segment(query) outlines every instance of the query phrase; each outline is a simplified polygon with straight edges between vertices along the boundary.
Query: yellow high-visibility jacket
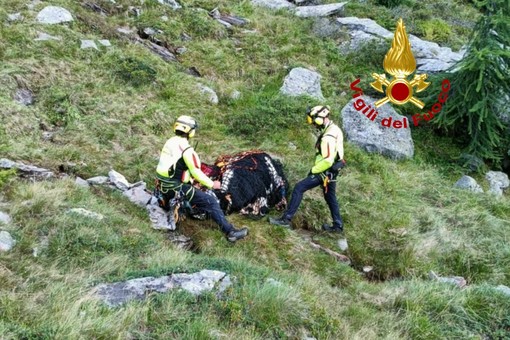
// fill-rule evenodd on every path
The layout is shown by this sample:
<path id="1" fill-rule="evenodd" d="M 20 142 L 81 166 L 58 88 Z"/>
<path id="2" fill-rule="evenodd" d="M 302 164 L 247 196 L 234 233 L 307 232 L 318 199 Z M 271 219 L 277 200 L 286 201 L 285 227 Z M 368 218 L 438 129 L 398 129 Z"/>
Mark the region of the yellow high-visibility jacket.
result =
<path id="1" fill-rule="evenodd" d="M 311 170 L 312 174 L 316 174 L 321 173 L 327 170 L 337 161 L 342 160 L 344 156 L 343 141 L 343 134 L 341 130 L 337 125 L 330 121 L 319 138 L 316 144 L 316 156 L 315 163 Z"/>
<path id="2" fill-rule="evenodd" d="M 192 178 L 209 189 L 213 187 L 213 181 L 201 171 L 201 162 L 197 154 L 191 146 L 187 138 L 179 136 L 175 136 L 167 140 L 162 150 L 157 168 L 157 173 L 164 178 L 176 179 L 183 183 L 188 183 L 192 182 Z"/>

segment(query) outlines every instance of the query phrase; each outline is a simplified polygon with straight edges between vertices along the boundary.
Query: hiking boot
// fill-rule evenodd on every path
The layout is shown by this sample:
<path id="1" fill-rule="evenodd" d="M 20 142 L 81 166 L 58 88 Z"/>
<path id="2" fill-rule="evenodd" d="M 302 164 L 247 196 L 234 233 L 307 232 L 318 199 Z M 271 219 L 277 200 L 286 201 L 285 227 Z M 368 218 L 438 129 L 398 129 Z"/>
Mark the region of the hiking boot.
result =
<path id="1" fill-rule="evenodd" d="M 323 224 L 322 227 L 323 230 L 329 232 L 339 232 L 339 233 L 343 232 L 343 227 L 342 225 L 338 226 L 331 226 L 327 224 Z"/>
<path id="2" fill-rule="evenodd" d="M 226 236 L 228 241 L 231 242 L 235 242 L 238 240 L 242 239 L 248 235 L 248 229 L 246 228 L 237 229 L 233 228 Z"/>
<path id="3" fill-rule="evenodd" d="M 288 228 L 290 228 L 290 220 L 289 220 L 284 217 L 276 218 L 271 218 L 270 216 L 269 221 L 270 223 L 276 225 L 282 226 Z"/>

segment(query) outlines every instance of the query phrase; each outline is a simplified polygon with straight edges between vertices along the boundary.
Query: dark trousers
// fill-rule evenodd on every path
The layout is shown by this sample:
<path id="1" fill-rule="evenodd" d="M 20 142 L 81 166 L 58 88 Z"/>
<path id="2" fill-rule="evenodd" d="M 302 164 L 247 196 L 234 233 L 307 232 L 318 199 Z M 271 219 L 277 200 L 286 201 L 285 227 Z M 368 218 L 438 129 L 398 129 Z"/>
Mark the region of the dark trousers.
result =
<path id="1" fill-rule="evenodd" d="M 333 227 L 339 227 L 343 225 L 336 196 L 336 181 L 330 181 L 326 187 L 323 186 L 323 178 L 318 174 L 310 175 L 304 179 L 297 183 L 292 193 L 292 196 L 287 210 L 283 215 L 283 217 L 289 220 L 295 215 L 302 200 L 304 192 L 305 192 L 320 185 L 323 191 L 324 197 L 330 211 L 333 222 Z"/>
<path id="2" fill-rule="evenodd" d="M 192 207 L 195 207 L 202 211 L 207 212 L 210 216 L 221 228 L 224 233 L 229 233 L 234 227 L 228 222 L 215 197 L 212 196 L 200 190 L 195 189 L 192 185 L 188 184 L 182 184 L 182 186 L 180 189 L 185 196 L 187 201 L 191 204 Z M 174 190 L 170 190 L 164 194 L 166 202 L 175 197 L 176 192 Z"/>

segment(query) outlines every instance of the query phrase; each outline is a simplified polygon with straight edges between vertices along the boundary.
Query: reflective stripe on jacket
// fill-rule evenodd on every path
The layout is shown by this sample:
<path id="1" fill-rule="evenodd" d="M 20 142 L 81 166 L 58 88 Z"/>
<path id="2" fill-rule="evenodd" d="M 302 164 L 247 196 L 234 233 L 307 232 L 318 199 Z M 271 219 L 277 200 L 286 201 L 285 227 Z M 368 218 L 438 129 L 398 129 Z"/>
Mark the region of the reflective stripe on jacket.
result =
<path id="1" fill-rule="evenodd" d="M 179 136 L 175 136 L 167 140 L 162 150 L 157 168 L 157 172 L 161 177 L 176 179 L 184 183 L 190 183 L 192 177 L 207 188 L 212 188 L 214 182 L 201 171 L 201 162 L 197 154 L 192 147 L 191 147 L 187 138 Z"/>
<path id="2" fill-rule="evenodd" d="M 332 122 L 330 123 L 321 135 L 316 146 L 316 155 L 315 164 L 310 171 L 314 174 L 323 172 L 329 169 L 333 165 L 335 161 L 342 160 L 344 156 L 343 141 L 343 134 L 340 128 Z"/>

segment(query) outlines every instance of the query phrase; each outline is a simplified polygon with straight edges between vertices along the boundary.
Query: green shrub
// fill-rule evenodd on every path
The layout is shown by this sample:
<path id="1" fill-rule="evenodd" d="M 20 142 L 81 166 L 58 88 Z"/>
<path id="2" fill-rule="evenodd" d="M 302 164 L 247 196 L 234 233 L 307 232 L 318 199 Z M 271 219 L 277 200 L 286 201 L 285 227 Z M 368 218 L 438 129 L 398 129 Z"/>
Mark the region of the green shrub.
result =
<path id="1" fill-rule="evenodd" d="M 124 58 L 120 58 L 116 64 L 114 73 L 120 78 L 126 82 L 136 87 L 149 84 L 155 81 L 157 75 L 157 71 L 152 68 L 149 64 L 139 59 L 131 57 Z"/>
<path id="2" fill-rule="evenodd" d="M 394 7 L 405 4 L 406 2 L 406 0 L 376 0 L 376 3 L 383 6 L 391 8 Z"/>
<path id="3" fill-rule="evenodd" d="M 447 23 L 441 19 L 436 18 L 431 20 L 418 23 L 417 28 L 419 34 L 426 40 L 442 43 L 448 42 L 452 33 L 451 29 Z"/>
<path id="4" fill-rule="evenodd" d="M 47 110 L 47 115 L 50 123 L 59 126 L 65 126 L 74 120 L 79 118 L 82 111 L 77 102 L 77 100 L 74 94 L 71 90 L 57 87 L 51 89 L 49 94 L 45 101 L 45 106 Z"/>

